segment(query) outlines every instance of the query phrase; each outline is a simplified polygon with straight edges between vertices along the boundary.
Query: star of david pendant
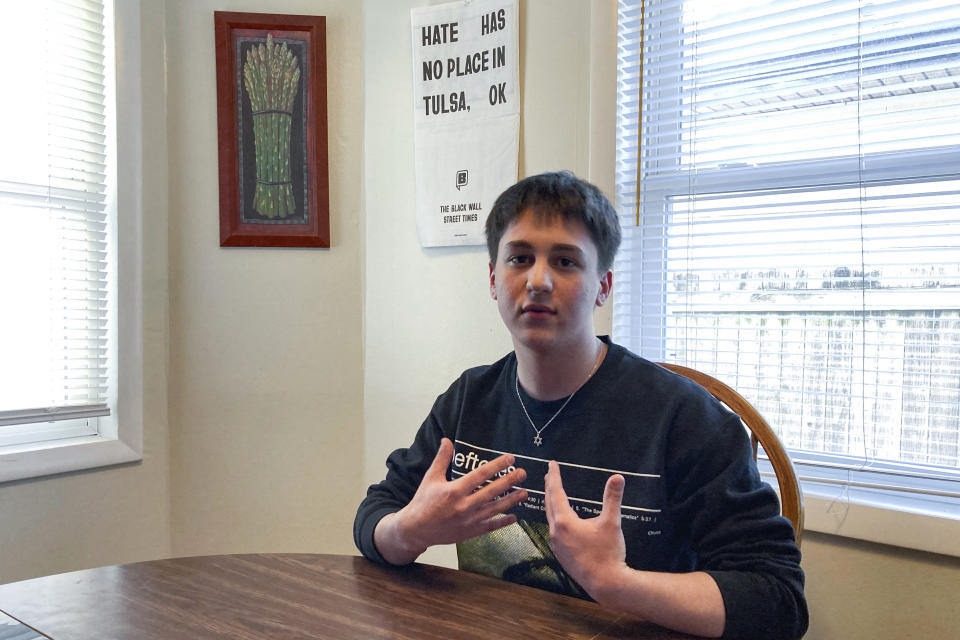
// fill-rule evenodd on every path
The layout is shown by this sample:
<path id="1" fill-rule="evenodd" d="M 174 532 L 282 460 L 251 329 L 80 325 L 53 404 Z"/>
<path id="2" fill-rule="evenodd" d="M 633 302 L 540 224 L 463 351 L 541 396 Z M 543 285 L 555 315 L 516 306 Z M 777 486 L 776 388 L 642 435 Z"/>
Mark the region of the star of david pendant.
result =
<path id="1" fill-rule="evenodd" d="M 536 446 L 541 446 L 543 441 L 540 435 L 538 434 L 537 434 L 534 439 L 533 441 Z"/>

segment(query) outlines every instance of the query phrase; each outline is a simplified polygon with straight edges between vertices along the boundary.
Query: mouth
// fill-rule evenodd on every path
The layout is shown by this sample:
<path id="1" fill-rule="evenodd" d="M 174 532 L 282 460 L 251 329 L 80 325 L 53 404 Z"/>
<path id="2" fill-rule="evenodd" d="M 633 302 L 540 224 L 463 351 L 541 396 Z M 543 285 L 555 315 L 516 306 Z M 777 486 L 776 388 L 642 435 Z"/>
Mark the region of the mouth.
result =
<path id="1" fill-rule="evenodd" d="M 556 314 L 556 311 L 548 306 L 536 304 L 529 304 L 521 307 L 521 315 L 534 318 L 551 316 Z"/>

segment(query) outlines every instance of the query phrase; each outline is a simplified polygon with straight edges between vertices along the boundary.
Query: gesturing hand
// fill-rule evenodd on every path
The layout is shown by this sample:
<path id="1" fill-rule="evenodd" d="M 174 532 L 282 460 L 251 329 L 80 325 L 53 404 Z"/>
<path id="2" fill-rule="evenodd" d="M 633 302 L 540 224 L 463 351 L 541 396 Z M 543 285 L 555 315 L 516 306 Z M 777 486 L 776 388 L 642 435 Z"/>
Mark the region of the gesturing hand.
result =
<path id="1" fill-rule="evenodd" d="M 411 501 L 401 510 L 383 518 L 377 526 L 374 536 L 376 546 L 385 559 L 395 564 L 403 564 L 413 561 L 431 545 L 457 543 L 516 522 L 515 516 L 504 513 L 527 498 L 526 489 L 510 490 L 526 478 L 524 469 L 516 469 L 499 477 L 495 477 L 515 463 L 513 455 L 505 454 L 459 478 L 451 481 L 446 481 L 446 471 L 451 462 L 454 450 L 452 442 L 443 437 L 437 454 Z"/>
<path id="2" fill-rule="evenodd" d="M 616 474 L 610 477 L 605 486 L 601 513 L 596 517 L 582 520 L 571 507 L 562 484 L 559 465 L 551 460 L 545 482 L 545 506 L 552 548 L 562 566 L 595 600 L 597 587 L 602 579 L 625 567 L 625 544 L 620 522 L 622 501 L 625 482 L 623 476 Z"/>

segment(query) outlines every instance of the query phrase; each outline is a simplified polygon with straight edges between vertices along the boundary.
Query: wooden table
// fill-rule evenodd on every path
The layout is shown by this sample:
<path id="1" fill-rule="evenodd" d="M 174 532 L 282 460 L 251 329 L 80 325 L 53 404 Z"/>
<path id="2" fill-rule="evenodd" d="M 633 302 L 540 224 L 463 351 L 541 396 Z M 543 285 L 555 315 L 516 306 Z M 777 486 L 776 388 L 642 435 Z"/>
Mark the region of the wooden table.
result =
<path id="1" fill-rule="evenodd" d="M 292 554 L 264 554 L 180 558 L 104 567 L 0 585 L 0 610 L 31 629 L 4 625 L 0 614 L 0 637 L 30 638 L 120 640 L 184 638 L 198 639 L 315 638 L 342 640 L 382 638 L 421 640 L 445 640 L 537 638 L 675 640 L 691 637 L 648 624 L 625 620 L 588 602 L 465 572 L 425 565 L 396 568 L 379 566 L 355 556 Z"/>

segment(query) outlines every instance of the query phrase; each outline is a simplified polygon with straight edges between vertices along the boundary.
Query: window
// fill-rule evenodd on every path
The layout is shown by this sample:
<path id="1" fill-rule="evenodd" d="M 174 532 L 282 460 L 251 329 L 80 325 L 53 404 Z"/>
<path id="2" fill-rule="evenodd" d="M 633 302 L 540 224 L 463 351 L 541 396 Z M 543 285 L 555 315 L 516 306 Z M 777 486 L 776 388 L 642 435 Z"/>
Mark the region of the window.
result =
<path id="1" fill-rule="evenodd" d="M 136 288 L 135 284 L 121 293 L 118 278 L 117 161 L 112 4 L 96 0 L 52 0 L 18 4 L 4 9 L 10 24 L 31 25 L 30 29 L 14 29 L 0 40 L 0 49 L 6 60 L 20 60 L 0 71 L 6 91 L 0 110 L 3 144 L 0 159 L 0 294 L 6 305 L 0 321 L 0 481 L 131 460 L 140 458 L 139 420 L 121 424 L 118 385 L 118 309 Z M 135 371 L 125 386 L 135 389 L 141 373 Z M 136 343 L 138 329 L 123 340 Z"/>
<path id="2" fill-rule="evenodd" d="M 618 340 L 649 359 L 676 362 L 708 372 L 738 389 L 763 413 L 789 449 L 808 490 L 813 482 L 877 493 L 894 486 L 911 509 L 956 518 L 960 515 L 960 115 L 960 6 L 951 1 L 853 0 L 744 0 L 720 3 L 704 0 L 621 0 L 619 9 L 618 202 L 626 232 L 618 269 L 613 331 Z"/>

